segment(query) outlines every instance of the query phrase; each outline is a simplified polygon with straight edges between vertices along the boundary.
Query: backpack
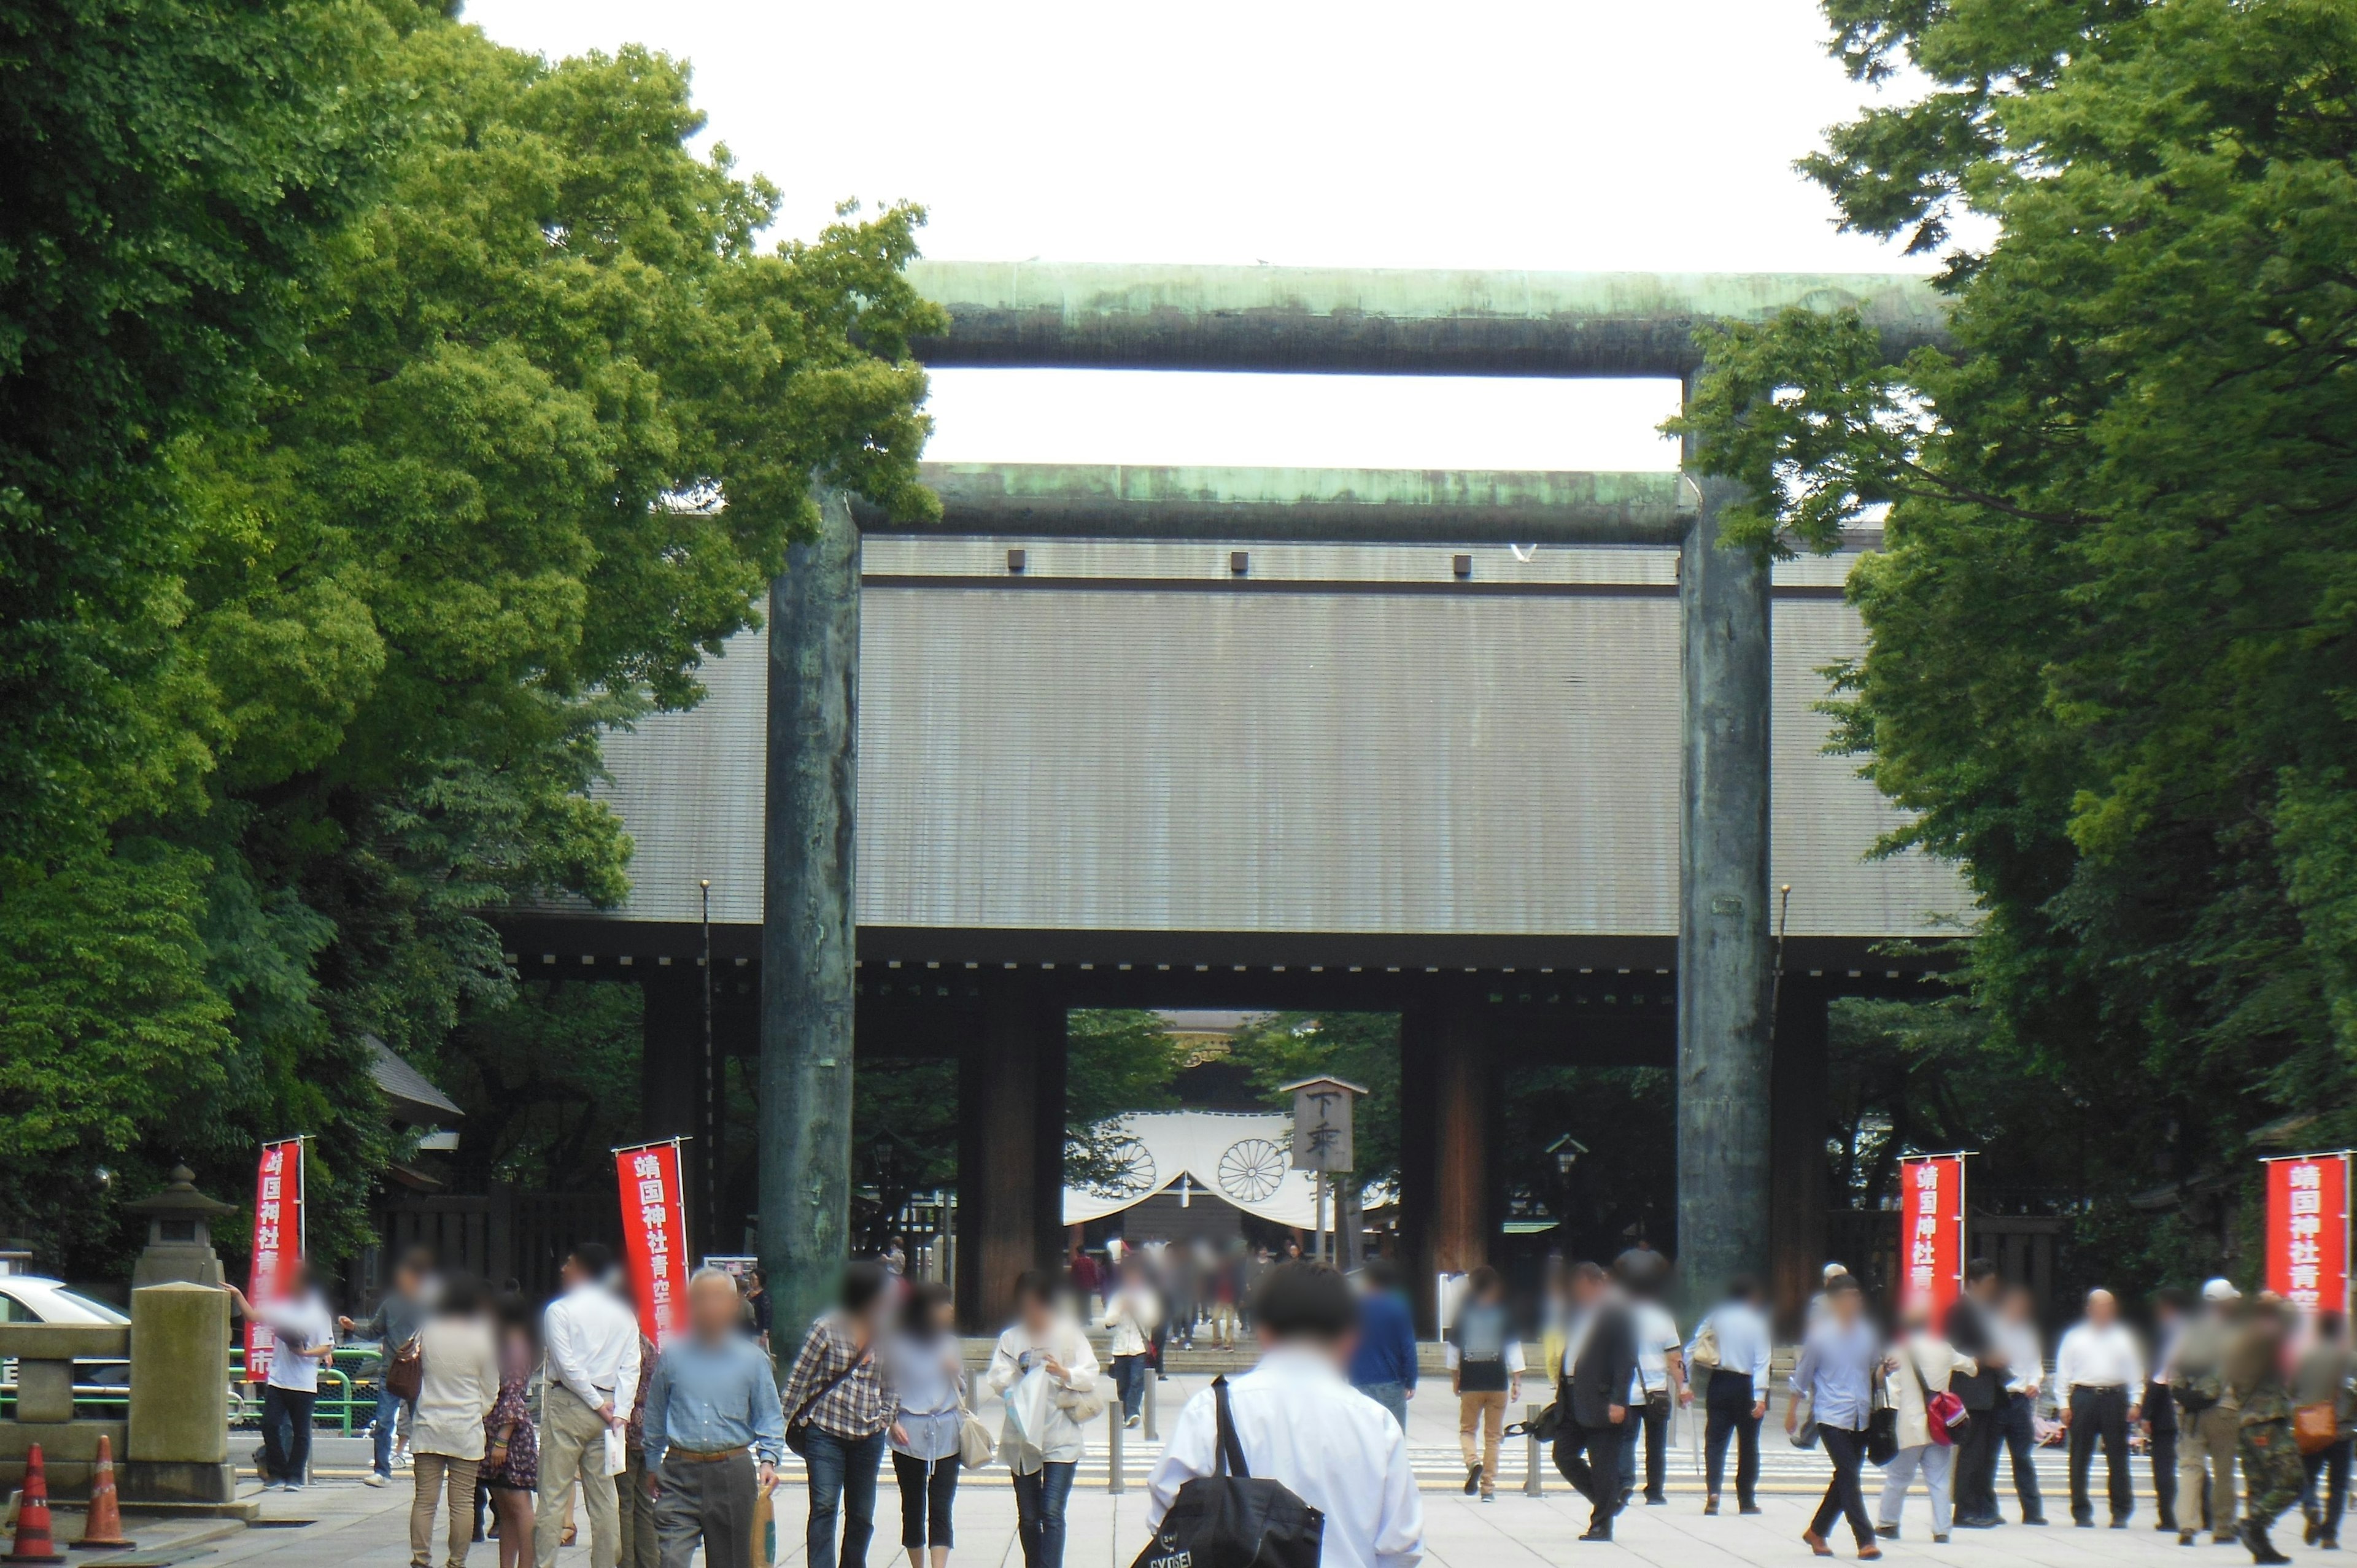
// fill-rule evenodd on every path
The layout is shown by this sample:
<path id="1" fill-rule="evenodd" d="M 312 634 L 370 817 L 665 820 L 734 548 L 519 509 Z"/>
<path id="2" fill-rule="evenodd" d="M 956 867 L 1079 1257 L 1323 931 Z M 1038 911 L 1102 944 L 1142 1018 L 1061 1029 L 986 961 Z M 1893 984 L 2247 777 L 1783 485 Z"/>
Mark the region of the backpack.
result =
<path id="1" fill-rule="evenodd" d="M 1323 1515 L 1277 1481 L 1252 1478 L 1232 1424 L 1227 1380 L 1223 1375 L 1213 1381 L 1217 1428 L 1214 1473 L 1185 1482 L 1151 1540 L 1135 1560 L 1133 1568 L 1319 1568 L 1322 1548 Z"/>
<path id="2" fill-rule="evenodd" d="M 2224 1394 L 2224 1380 L 2217 1354 L 2219 1336 L 2203 1324 L 2188 1330 L 2179 1344 L 2169 1385 L 2171 1396 L 2187 1413 L 2198 1413 L 2218 1403 Z"/>

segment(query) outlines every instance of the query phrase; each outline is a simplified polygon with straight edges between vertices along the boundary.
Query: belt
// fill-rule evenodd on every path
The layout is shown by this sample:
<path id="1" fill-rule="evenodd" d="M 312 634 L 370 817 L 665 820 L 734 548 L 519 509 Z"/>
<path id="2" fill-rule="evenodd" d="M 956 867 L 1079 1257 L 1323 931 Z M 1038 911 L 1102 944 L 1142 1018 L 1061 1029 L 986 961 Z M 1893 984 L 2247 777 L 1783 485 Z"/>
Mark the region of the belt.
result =
<path id="1" fill-rule="evenodd" d="M 667 1449 L 665 1457 L 691 1464 L 711 1464 L 724 1461 L 746 1455 L 750 1451 L 746 1444 L 717 1451 L 693 1451 L 674 1446 Z"/>
<path id="2" fill-rule="evenodd" d="M 2128 1386 L 2126 1382 L 2105 1382 L 2102 1383 L 2074 1382 L 2071 1387 L 2070 1391 L 2084 1391 L 2093 1392 L 2114 1391 L 2126 1391 Z"/>

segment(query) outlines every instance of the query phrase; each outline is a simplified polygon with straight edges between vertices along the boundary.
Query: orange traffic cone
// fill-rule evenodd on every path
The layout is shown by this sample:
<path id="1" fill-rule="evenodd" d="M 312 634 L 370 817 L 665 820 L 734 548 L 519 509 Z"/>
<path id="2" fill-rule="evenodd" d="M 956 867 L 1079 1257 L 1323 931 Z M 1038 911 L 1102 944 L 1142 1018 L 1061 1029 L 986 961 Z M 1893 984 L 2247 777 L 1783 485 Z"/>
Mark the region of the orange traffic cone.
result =
<path id="1" fill-rule="evenodd" d="M 132 1548 L 135 1542 L 124 1537 L 109 1436 L 102 1434 L 98 1440 L 89 1507 L 82 1536 L 73 1544 L 77 1550 Z"/>
<path id="2" fill-rule="evenodd" d="M 38 1444 L 29 1447 L 19 1508 L 15 1549 L 6 1561 L 20 1563 L 58 1563 L 66 1561 L 54 1545 L 47 1492 L 43 1451 Z"/>

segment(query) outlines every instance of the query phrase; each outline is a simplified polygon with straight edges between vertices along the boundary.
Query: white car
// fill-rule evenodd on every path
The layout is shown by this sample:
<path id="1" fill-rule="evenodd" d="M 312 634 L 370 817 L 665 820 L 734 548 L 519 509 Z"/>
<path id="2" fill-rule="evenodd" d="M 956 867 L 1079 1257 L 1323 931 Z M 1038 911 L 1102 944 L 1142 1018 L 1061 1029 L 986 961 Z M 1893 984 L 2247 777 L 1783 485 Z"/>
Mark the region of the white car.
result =
<path id="1" fill-rule="evenodd" d="M 61 1281 L 33 1275 L 0 1274 L 0 1322 L 116 1326 L 128 1326 L 129 1316 L 111 1305 L 71 1289 Z M 75 1384 L 84 1387 L 123 1388 L 128 1384 L 128 1359 L 108 1359 L 76 1362 Z M 0 1377 L 14 1384 L 16 1369 L 12 1360 L 0 1365 Z"/>

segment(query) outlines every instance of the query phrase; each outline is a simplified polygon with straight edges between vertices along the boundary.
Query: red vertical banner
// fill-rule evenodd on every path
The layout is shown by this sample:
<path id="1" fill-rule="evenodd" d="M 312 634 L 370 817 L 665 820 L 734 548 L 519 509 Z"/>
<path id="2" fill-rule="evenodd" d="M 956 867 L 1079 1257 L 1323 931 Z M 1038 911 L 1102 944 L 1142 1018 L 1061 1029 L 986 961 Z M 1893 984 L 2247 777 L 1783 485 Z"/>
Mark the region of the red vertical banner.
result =
<path id="1" fill-rule="evenodd" d="M 1923 1305 L 1938 1316 L 1960 1294 L 1964 1256 L 1964 1155 L 1905 1157 L 1900 1162 L 1900 1305 L 1902 1310 Z"/>
<path id="2" fill-rule="evenodd" d="M 2267 1160 L 2266 1286 L 2307 1313 L 2327 1310 L 2346 1313 L 2350 1306 L 2350 1154 L 2343 1152 Z"/>
<path id="3" fill-rule="evenodd" d="M 253 1222 L 248 1298 L 258 1309 L 281 1296 L 295 1262 L 304 1252 L 304 1142 L 298 1137 L 263 1144 L 260 1154 Z M 274 1332 L 256 1317 L 248 1317 L 245 1328 L 245 1379 L 250 1383 L 267 1380 L 274 1349 Z"/>
<path id="4" fill-rule="evenodd" d="M 627 1257 L 640 1327 L 660 1350 L 683 1326 L 689 1256 L 680 1145 L 678 1141 L 622 1148 L 615 1151 Z"/>

